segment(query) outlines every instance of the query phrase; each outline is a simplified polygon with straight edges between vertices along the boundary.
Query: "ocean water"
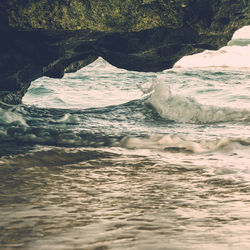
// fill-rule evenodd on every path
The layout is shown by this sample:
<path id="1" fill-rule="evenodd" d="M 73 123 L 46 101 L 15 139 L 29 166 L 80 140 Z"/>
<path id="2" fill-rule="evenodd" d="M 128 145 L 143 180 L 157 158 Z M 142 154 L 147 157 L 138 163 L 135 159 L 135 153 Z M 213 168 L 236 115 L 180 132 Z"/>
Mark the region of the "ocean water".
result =
<path id="1" fill-rule="evenodd" d="M 231 40 L 228 45 L 217 51 L 208 51 L 181 59 L 174 68 L 157 73 L 147 73 L 128 71 L 116 68 L 106 62 L 101 58 L 75 73 L 68 74 L 62 79 L 51 79 L 44 77 L 33 82 L 21 105 L 13 106 L 0 103 L 0 249 L 250 249 L 250 243 L 250 39 L 238 39 Z"/>

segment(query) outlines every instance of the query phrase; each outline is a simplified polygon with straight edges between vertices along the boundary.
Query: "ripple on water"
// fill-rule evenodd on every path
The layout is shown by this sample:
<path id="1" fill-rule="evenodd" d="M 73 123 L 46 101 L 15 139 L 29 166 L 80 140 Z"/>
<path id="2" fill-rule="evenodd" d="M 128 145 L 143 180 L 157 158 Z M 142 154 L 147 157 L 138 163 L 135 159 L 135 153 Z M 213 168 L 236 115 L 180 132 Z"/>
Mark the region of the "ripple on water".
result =
<path id="1" fill-rule="evenodd" d="M 197 246 L 206 249 L 234 249 L 247 247 L 250 242 L 248 236 L 249 226 L 249 180 L 229 167 L 219 170 L 214 165 L 195 165 L 192 156 L 186 156 L 186 160 L 180 164 L 173 164 L 169 153 L 153 153 L 149 157 L 145 150 L 132 151 L 120 149 L 111 150 L 55 148 L 51 147 L 46 150 L 32 151 L 15 156 L 2 157 L 0 164 L 1 202 L 0 213 L 1 243 L 4 248 L 19 247 L 45 249 L 93 249 L 97 248 L 106 249 L 126 249 L 130 248 L 149 249 L 153 247 L 157 249 L 192 249 Z"/>

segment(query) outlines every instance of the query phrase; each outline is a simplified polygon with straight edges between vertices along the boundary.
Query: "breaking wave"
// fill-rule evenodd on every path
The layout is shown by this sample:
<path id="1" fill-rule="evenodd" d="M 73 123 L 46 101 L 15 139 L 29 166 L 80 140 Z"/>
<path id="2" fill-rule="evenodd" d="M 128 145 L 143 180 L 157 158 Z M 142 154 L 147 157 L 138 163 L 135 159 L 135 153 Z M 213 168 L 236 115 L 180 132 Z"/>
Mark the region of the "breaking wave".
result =
<path id="1" fill-rule="evenodd" d="M 180 95 L 175 95 L 171 93 L 170 87 L 166 84 L 159 81 L 155 81 L 151 87 L 147 87 L 147 91 L 151 90 L 152 92 L 151 96 L 148 98 L 148 102 L 157 112 L 164 119 L 182 123 L 199 123 L 203 124 L 212 123 L 225 122 L 246 121 L 250 121 L 250 111 L 245 109 L 241 109 L 222 107 L 211 106 L 207 105 L 203 105 L 199 103 L 193 98 L 187 97 Z"/>
<path id="2" fill-rule="evenodd" d="M 174 135 L 161 135 L 153 134 L 146 137 L 133 137 L 129 136 L 122 139 L 121 144 L 123 147 L 131 149 L 155 149 L 169 151 L 173 152 L 196 153 L 206 153 L 218 151 L 226 152 L 245 147 L 249 148 L 250 144 L 250 139 L 246 138 L 232 138 L 228 137 L 220 138 L 213 140 L 204 140 L 196 141 L 188 138 L 184 136 Z"/>
<path id="3" fill-rule="evenodd" d="M 250 111 L 245 109 L 238 109 L 234 108 L 210 106 L 201 104 L 192 98 L 173 94 L 168 85 L 160 81 L 156 80 L 140 86 L 141 89 L 145 94 L 142 99 L 129 102 L 124 104 L 96 109 L 74 110 L 65 110 L 41 109 L 24 106 L 8 107 L 0 107 L 0 138 L 1 142 L 10 142 L 31 144 L 61 146 L 100 147 L 134 147 L 132 141 L 141 141 L 143 146 L 166 148 L 179 149 L 184 145 L 185 150 L 195 152 L 200 152 L 209 148 L 203 149 L 200 143 L 189 141 L 176 137 L 167 137 L 162 135 L 169 124 L 177 123 L 196 124 L 208 124 L 226 122 L 239 122 L 248 123 L 250 120 Z M 161 136 L 148 136 L 148 140 L 141 137 L 155 133 Z M 170 147 L 160 142 L 167 141 L 170 145 Z M 222 142 L 217 142 L 213 147 L 218 147 Z M 228 139 L 228 143 L 235 143 L 235 140 Z M 175 134 L 173 130 L 170 134 Z M 159 126 L 163 126 L 161 130 Z M 112 127 L 112 131 L 108 128 Z"/>

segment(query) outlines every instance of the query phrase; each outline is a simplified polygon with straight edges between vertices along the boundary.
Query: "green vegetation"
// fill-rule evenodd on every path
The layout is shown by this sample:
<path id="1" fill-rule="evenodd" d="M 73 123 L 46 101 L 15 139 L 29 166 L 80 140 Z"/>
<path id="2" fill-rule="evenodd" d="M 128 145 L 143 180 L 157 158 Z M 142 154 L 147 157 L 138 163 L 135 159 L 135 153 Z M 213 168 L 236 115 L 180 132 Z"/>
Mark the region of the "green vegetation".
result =
<path id="1" fill-rule="evenodd" d="M 182 0 L 95 0 L 49 0 L 23 1 L 13 0 L 8 2 L 7 7 L 9 22 L 10 26 L 28 29 L 73 30 L 84 29 L 89 29 L 99 31 L 138 31 L 162 26 L 167 27 L 178 27 L 182 21 L 183 11 L 183 7 L 186 7 L 186 3 Z"/>

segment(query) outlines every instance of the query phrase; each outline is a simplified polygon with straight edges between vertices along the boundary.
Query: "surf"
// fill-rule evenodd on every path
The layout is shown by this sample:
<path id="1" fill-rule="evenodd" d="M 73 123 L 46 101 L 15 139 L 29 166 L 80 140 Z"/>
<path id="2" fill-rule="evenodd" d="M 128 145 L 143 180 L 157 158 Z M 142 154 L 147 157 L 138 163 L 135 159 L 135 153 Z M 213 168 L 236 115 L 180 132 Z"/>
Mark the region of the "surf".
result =
<path id="1" fill-rule="evenodd" d="M 244 109 L 231 108 L 223 107 L 218 107 L 211 105 L 203 105 L 199 103 L 193 98 L 180 95 L 173 94 L 169 85 L 163 82 L 159 81 L 155 81 L 150 88 L 152 92 L 147 101 L 147 103 L 151 105 L 161 117 L 167 120 L 183 123 L 196 123 L 205 124 L 223 122 L 250 121 L 250 110 Z"/>

